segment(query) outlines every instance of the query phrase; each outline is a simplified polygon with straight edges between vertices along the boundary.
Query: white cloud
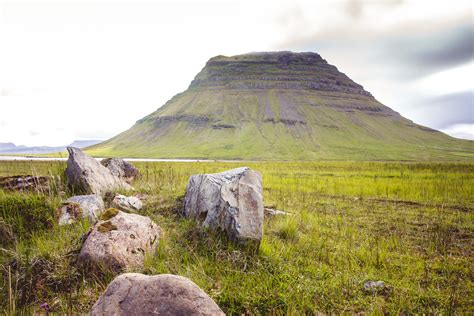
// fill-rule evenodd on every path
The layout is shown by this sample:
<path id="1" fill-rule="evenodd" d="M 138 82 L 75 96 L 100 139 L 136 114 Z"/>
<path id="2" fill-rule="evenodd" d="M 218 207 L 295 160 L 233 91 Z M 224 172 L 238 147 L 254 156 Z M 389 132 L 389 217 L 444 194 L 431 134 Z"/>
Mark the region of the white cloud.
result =
<path id="1" fill-rule="evenodd" d="M 459 138 L 474 140 L 474 124 L 455 124 L 453 125 L 448 127 L 444 129 L 442 129 L 442 133 L 443 132 L 454 137 Z"/>
<path id="2" fill-rule="evenodd" d="M 474 62 L 471 62 L 460 66 L 432 74 L 415 82 L 416 88 L 422 92 L 433 95 L 441 95 L 465 91 L 470 91 L 474 90 L 474 83 L 473 79 L 474 71 Z"/>
<path id="3" fill-rule="evenodd" d="M 291 1 L 287 0 L 241 1 L 115 1 L 111 0 L 85 1 L 0 0 L 0 120 L 7 123 L 0 124 L 0 142 L 7 141 L 29 145 L 62 145 L 81 138 L 108 138 L 130 127 L 137 120 L 154 111 L 174 95 L 184 90 L 210 57 L 217 55 L 231 55 L 249 52 L 293 48 L 279 46 L 283 42 L 334 29 L 348 29 L 347 38 L 361 36 L 373 36 L 372 40 L 379 40 L 386 30 L 409 23 L 424 28 L 428 20 L 438 23 L 463 15 L 470 2 L 458 1 L 456 5 L 430 1 L 406 1 L 400 4 L 396 1 L 361 2 L 352 17 L 348 14 L 346 2 L 322 1 Z M 408 95 L 431 92 L 416 86 L 381 78 L 384 72 L 380 64 L 367 68 L 364 64 L 351 59 L 351 49 L 323 50 L 322 55 L 364 86 L 382 101 L 398 110 L 403 109 L 403 101 Z M 443 82 L 455 85 L 454 79 L 441 77 L 435 85 L 442 87 Z M 371 63 L 369 54 L 366 63 Z"/>

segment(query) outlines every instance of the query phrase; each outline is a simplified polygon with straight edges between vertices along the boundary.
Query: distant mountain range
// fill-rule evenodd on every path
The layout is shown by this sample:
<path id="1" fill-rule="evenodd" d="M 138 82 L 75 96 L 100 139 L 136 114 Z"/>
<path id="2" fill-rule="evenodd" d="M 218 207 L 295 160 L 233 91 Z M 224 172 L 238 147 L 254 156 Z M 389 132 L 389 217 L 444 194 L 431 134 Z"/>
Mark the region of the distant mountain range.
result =
<path id="1" fill-rule="evenodd" d="M 436 130 L 416 124 L 378 101 L 367 91 L 316 53 L 271 52 L 267 53 L 253 53 L 229 57 L 219 56 L 212 58 L 194 79 L 186 91 L 175 96 L 156 111 L 138 121 L 132 128 L 102 143 L 90 147 L 85 151 L 95 156 L 111 156 L 153 158 L 239 159 L 250 160 L 415 160 L 474 160 L 474 141 L 456 139 Z"/>
<path id="2" fill-rule="evenodd" d="M 44 154 L 65 151 L 66 147 L 70 146 L 80 148 L 86 147 L 100 143 L 103 140 L 76 140 L 70 144 L 66 146 L 59 146 L 55 147 L 45 146 L 38 146 L 30 147 L 22 145 L 18 146 L 11 142 L 5 143 L 0 143 L 0 154 Z"/>

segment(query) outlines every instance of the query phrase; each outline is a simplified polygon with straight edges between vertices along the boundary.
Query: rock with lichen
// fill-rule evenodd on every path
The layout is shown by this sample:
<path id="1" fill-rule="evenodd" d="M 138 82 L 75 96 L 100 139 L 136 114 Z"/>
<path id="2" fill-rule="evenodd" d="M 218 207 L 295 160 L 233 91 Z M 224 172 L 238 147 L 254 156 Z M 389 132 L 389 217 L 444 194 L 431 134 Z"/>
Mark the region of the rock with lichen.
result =
<path id="1" fill-rule="evenodd" d="M 134 214 L 129 214 L 112 208 L 107 210 L 100 216 L 100 220 L 96 223 L 89 233 L 83 245 L 79 254 L 78 259 L 81 264 L 89 264 L 93 266 L 106 267 L 114 271 L 119 271 L 129 268 L 139 268 L 143 266 L 145 253 L 154 251 L 158 244 L 160 236 L 160 227 L 149 218 L 147 217 Z"/>
<path id="2" fill-rule="evenodd" d="M 91 311 L 91 315 L 206 315 L 225 315 L 219 307 L 208 295 L 193 282 L 187 278 L 180 276 L 168 274 L 164 274 L 149 276 L 136 273 L 125 273 L 115 278 L 109 285 L 105 291 L 94 305 Z"/>
<path id="3" fill-rule="evenodd" d="M 60 213 L 58 221 L 59 225 L 64 225 L 74 223 L 74 222 L 83 218 L 87 218 L 90 223 L 95 223 L 100 215 L 105 209 L 103 200 L 101 196 L 97 195 L 81 195 L 77 196 L 73 196 L 65 201 L 60 209 Z"/>

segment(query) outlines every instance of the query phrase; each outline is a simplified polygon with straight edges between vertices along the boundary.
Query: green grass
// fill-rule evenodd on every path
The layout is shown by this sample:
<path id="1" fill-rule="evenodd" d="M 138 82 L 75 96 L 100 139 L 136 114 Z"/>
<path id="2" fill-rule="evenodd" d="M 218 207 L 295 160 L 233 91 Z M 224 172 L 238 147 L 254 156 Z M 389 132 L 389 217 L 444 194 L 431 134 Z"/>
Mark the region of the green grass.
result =
<path id="1" fill-rule="evenodd" d="M 400 314 L 423 313 L 446 314 L 473 314 L 474 308 L 474 163 L 298 162 L 272 162 L 245 163 L 263 174 L 265 204 L 295 215 L 265 219 L 264 237 L 257 253 L 236 247 L 221 234 L 207 231 L 180 217 L 178 213 L 189 175 L 197 173 L 217 172 L 244 165 L 240 163 L 205 162 L 199 163 L 136 163 L 143 176 L 132 185 L 145 197 L 143 214 L 149 216 L 161 226 L 163 232 L 157 252 L 147 255 L 144 269 L 135 271 L 148 274 L 173 273 L 190 278 L 209 294 L 227 314 L 254 314 L 353 313 L 359 312 Z M 61 178 L 65 162 L 0 162 L 0 175 L 27 173 L 55 175 L 59 180 L 51 194 L 46 192 L 23 194 L 0 192 L 0 220 L 14 227 L 21 217 L 23 229 L 13 231 L 14 241 L 0 249 L 0 307 L 7 313 L 34 313 L 44 301 L 57 313 L 86 313 L 114 276 L 112 272 L 92 274 L 77 267 L 75 257 L 81 244 L 81 237 L 91 227 L 87 221 L 62 228 L 53 223 L 42 228 L 44 218 L 40 215 L 36 221 L 26 220 L 30 214 L 45 214 L 48 219 L 52 209 L 58 206 L 60 194 L 69 195 Z M 365 292 L 363 284 L 369 280 L 386 282 L 387 290 L 377 293 Z"/>

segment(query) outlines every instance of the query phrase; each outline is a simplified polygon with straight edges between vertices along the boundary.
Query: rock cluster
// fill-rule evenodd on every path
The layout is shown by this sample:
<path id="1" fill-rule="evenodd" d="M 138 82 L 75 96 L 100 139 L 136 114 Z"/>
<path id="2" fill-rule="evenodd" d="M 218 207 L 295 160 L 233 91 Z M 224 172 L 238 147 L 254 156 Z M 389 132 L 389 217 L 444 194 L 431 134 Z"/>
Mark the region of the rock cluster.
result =
<path id="1" fill-rule="evenodd" d="M 91 315 L 213 315 L 211 316 L 225 315 L 219 307 L 208 295 L 189 279 L 175 275 L 165 274 L 150 276 L 134 273 L 126 273 L 115 278 L 109 285 L 92 308 Z"/>
<path id="2" fill-rule="evenodd" d="M 105 205 L 101 195 L 123 189 L 132 189 L 126 181 L 132 181 L 138 174 L 138 170 L 132 165 L 120 159 L 107 159 L 104 166 L 96 160 L 86 155 L 80 149 L 68 147 L 69 155 L 66 172 L 69 187 L 76 192 L 92 192 L 92 195 L 86 195 L 74 196 L 66 200 L 60 211 L 59 225 L 70 224 L 81 218 L 88 218 L 90 222 L 95 224 L 89 233 L 83 244 L 77 260 L 82 264 L 88 264 L 107 268 L 118 271 L 128 268 L 142 267 L 146 251 L 154 251 L 158 244 L 160 233 L 160 227 L 149 218 L 134 214 L 128 214 L 113 208 L 104 211 Z M 111 204 L 127 211 L 138 210 L 142 208 L 142 203 L 139 198 L 116 195 Z"/>
<path id="3" fill-rule="evenodd" d="M 69 186 L 76 192 L 91 192 L 95 194 L 74 196 L 65 201 L 60 213 L 59 224 L 70 224 L 79 219 L 86 218 L 95 223 L 85 238 L 77 258 L 80 265 L 100 269 L 105 268 L 117 272 L 143 268 L 146 253 L 153 253 L 159 244 L 161 228 L 148 217 L 129 213 L 142 209 L 142 203 L 139 197 L 116 194 L 111 204 L 114 208 L 106 209 L 101 194 L 131 188 L 128 183 L 138 175 L 138 171 L 130 164 L 118 159 L 108 159 L 102 164 L 74 148 L 68 148 L 70 155 L 66 172 Z M 191 176 L 187 187 L 183 213 L 186 217 L 195 219 L 204 226 L 226 232 L 231 239 L 240 243 L 259 244 L 263 234 L 264 211 L 262 193 L 262 178 L 260 174 L 246 167 L 215 174 L 200 174 Z M 208 295 L 189 279 L 180 276 L 167 274 L 151 276 L 134 273 L 125 273 L 114 279 L 92 308 L 90 315 L 224 315 L 223 311 Z"/>
<path id="4" fill-rule="evenodd" d="M 264 216 L 262 190 L 262 179 L 260 174 L 246 167 L 244 167 L 213 174 L 200 174 L 191 176 L 187 187 L 184 205 L 184 216 L 188 218 L 192 218 L 199 222 L 202 226 L 225 231 L 232 240 L 245 243 L 249 242 L 255 242 L 259 243 L 263 234 L 263 222 Z"/>
<path id="5" fill-rule="evenodd" d="M 75 192 L 79 193 L 103 195 L 108 192 L 121 189 L 130 190 L 132 187 L 115 175 L 108 169 L 102 165 L 95 159 L 86 155 L 79 148 L 68 147 L 69 157 L 65 173 L 67 178 L 69 187 Z"/>
<path id="6" fill-rule="evenodd" d="M 137 169 L 129 163 L 117 158 L 104 159 L 106 167 L 103 166 L 94 159 L 84 154 L 80 149 L 69 147 L 68 150 L 70 154 L 67 164 L 66 174 L 69 187 L 75 192 L 91 192 L 94 194 L 74 196 L 65 201 L 60 211 L 59 221 L 59 225 L 70 224 L 81 218 L 88 218 L 90 223 L 95 223 L 101 212 L 105 209 L 104 202 L 101 195 L 121 189 L 131 189 L 130 185 L 124 181 L 131 182 L 139 173 Z M 121 195 L 116 195 L 112 203 L 113 206 L 129 212 L 142 209 L 142 201 L 137 197 L 128 197 Z"/>

